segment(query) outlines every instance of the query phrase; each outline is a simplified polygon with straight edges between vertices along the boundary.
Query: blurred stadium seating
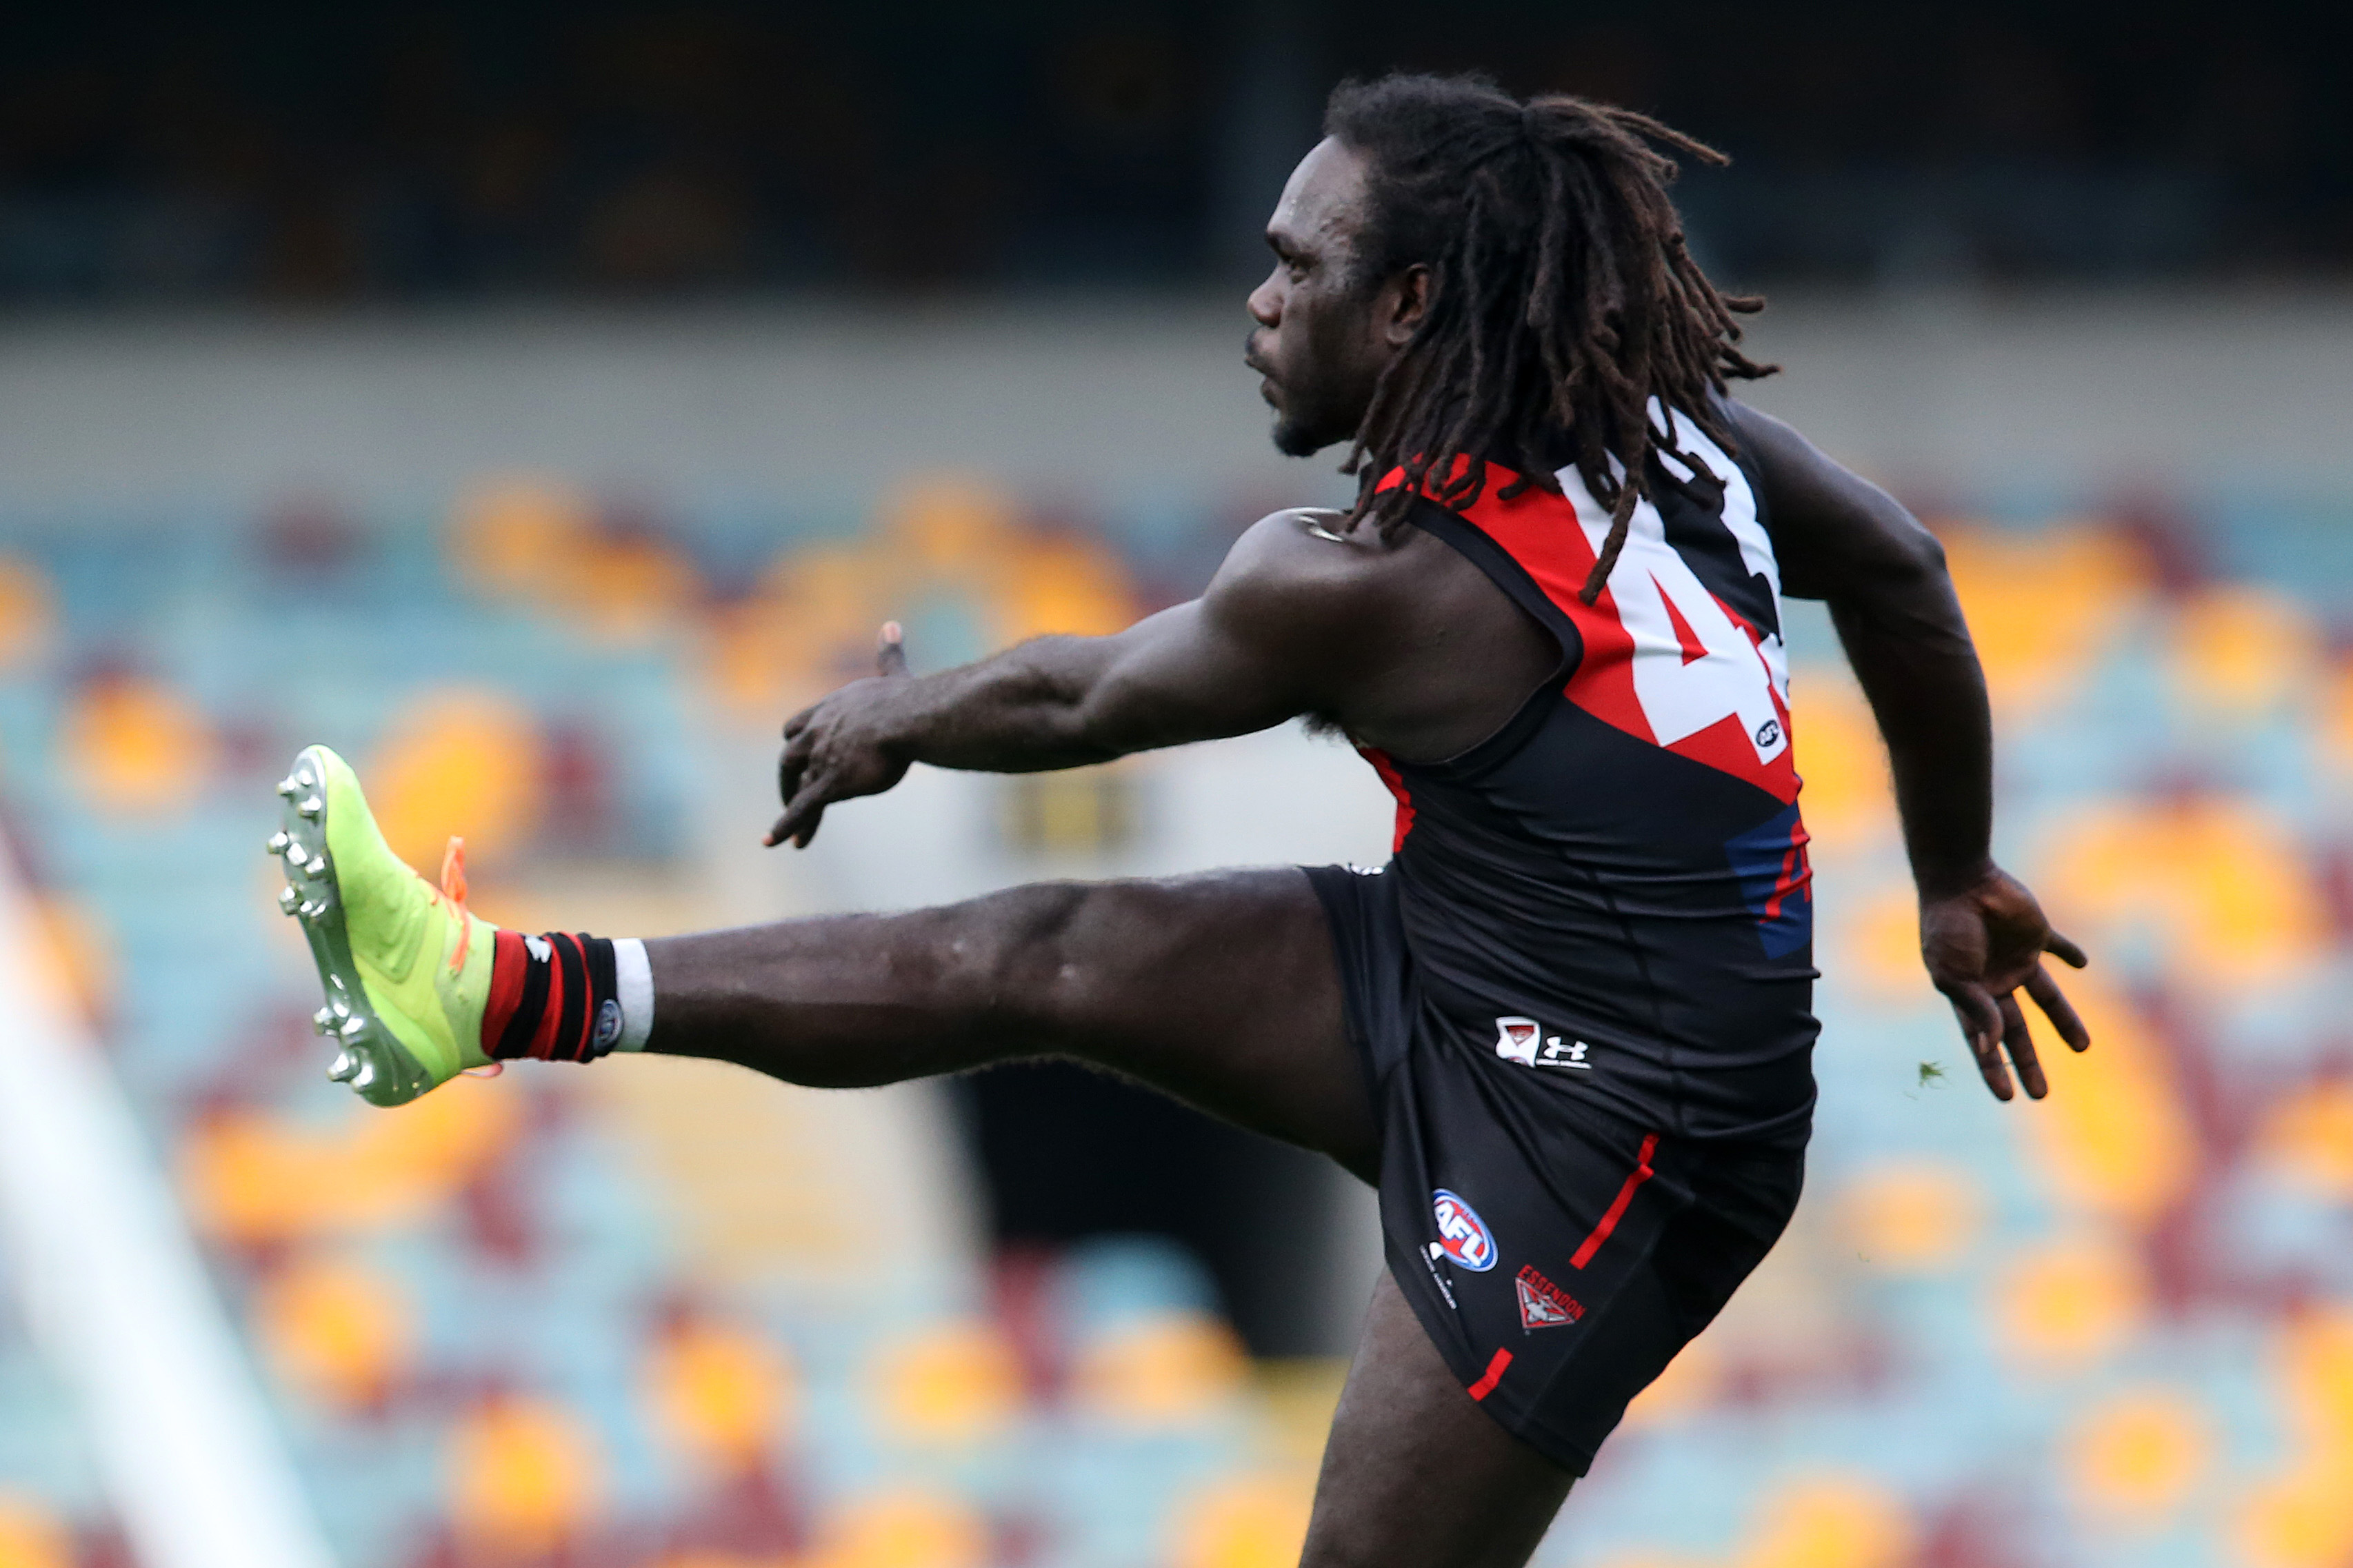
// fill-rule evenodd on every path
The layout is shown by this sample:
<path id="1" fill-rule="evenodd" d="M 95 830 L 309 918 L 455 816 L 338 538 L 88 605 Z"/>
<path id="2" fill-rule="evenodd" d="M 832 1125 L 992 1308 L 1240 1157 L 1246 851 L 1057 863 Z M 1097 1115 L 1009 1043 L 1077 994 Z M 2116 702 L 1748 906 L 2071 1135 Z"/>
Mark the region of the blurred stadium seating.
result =
<path id="1" fill-rule="evenodd" d="M 449 830 L 468 837 L 478 906 L 496 919 L 657 931 L 713 918 L 705 781 L 716 734 L 756 738 L 778 711 L 861 667 L 882 614 L 903 614 L 933 663 L 1042 629 L 1113 626 L 1149 605 L 1112 533 L 1052 527 L 989 487 L 945 479 L 875 495 L 866 520 L 617 510 L 553 480 L 512 479 L 450 498 L 439 513 L 359 518 L 315 502 L 254 519 L 23 514 L 0 520 L 0 731 L 8 827 L 40 891 L 53 942 L 180 1184 L 343 1560 L 353 1568 L 1273 1568 L 1295 1551 L 1336 1363 L 1250 1363 L 1198 1261 L 1163 1240 L 1113 1237 L 994 1261 L 972 1239 L 968 1168 L 944 1125 L 695 1063 L 633 1061 L 461 1082 L 397 1112 L 371 1111 L 321 1078 L 303 964 L 259 854 L 274 773 L 298 742 L 328 736 L 361 760 L 396 844 L 428 865 Z M 1913 954 L 1908 889 L 1870 721 L 1820 620 L 1798 613 L 1796 720 L 1819 855 L 1822 1102 L 1809 1198 L 1782 1248 L 1632 1414 L 1538 1561 L 1630 1568 L 1954 1568 L 2133 1563 L 2334 1568 L 2353 1554 L 2352 1063 L 2339 1020 L 2350 882 L 2339 796 L 2353 763 L 2353 662 L 2325 633 L 2353 580 L 2325 511 L 2189 500 L 2167 522 L 2138 513 L 1938 518 L 1991 678 L 2002 734 L 2002 850 L 2100 962 L 2073 984 L 2099 1048 L 2052 1063 L 2049 1102 L 2000 1108 L 1984 1095 Z M 70 1406 L 12 1319 L 0 1326 L 0 1565 L 102 1568 L 127 1562 Z M 1099 805 L 1009 807 L 1001 832 L 1091 841 Z"/>

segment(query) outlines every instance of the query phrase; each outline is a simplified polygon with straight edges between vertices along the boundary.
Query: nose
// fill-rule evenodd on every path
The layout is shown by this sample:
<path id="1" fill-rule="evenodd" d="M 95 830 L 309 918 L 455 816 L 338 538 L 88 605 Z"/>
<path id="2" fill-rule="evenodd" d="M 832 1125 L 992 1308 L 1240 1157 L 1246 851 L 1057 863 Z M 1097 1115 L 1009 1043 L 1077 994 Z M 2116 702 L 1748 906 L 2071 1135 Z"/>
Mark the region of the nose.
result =
<path id="1" fill-rule="evenodd" d="M 1281 296 L 1277 286 L 1278 274 L 1271 271 L 1269 277 L 1250 293 L 1246 303 L 1250 314 L 1261 326 L 1271 329 L 1279 325 L 1281 318 Z"/>

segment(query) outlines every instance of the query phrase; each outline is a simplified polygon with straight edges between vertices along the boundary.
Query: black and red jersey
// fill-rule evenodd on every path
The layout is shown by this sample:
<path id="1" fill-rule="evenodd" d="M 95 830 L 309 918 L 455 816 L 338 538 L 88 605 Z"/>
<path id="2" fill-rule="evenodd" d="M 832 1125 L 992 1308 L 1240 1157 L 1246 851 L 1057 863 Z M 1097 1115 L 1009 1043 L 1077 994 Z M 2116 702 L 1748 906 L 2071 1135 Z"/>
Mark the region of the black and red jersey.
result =
<path id="1" fill-rule="evenodd" d="M 1557 475 L 1564 493 L 1499 494 L 1517 477 L 1491 466 L 1481 498 L 1456 512 L 1418 497 L 1409 521 L 1466 555 L 1559 640 L 1562 667 L 1494 736 L 1444 763 L 1401 763 L 1373 749 L 1365 753 L 1398 801 L 1393 876 L 1422 1006 L 1461 1045 L 1672 1136 L 1803 1141 L 1812 1103 L 1811 888 L 1788 707 L 1778 562 L 1753 474 L 1679 415 L 1674 443 L 1698 468 L 1662 455 L 1606 588 L 1589 607 L 1578 599 L 1610 522 L 1571 467 Z"/>

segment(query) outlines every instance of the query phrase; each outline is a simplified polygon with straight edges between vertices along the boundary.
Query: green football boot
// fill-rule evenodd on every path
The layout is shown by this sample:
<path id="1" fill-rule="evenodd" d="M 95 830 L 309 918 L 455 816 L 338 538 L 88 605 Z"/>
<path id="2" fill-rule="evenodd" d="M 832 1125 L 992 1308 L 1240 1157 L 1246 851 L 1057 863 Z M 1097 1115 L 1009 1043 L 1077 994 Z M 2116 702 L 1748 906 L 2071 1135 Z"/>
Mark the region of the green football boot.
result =
<path id="1" fill-rule="evenodd" d="M 301 922 L 325 993 L 325 1005 L 313 1016 L 314 1026 L 343 1047 L 329 1074 L 379 1107 L 406 1103 L 463 1071 L 491 1065 L 480 1047 L 480 1024 L 490 988 L 496 928 L 466 910 L 461 848 L 455 839 L 438 890 L 391 851 L 374 820 L 353 771 L 334 751 L 316 745 L 304 749 L 277 790 L 285 802 L 282 829 L 269 839 L 268 850 L 282 858 L 289 885 L 280 895 L 280 909 Z"/>

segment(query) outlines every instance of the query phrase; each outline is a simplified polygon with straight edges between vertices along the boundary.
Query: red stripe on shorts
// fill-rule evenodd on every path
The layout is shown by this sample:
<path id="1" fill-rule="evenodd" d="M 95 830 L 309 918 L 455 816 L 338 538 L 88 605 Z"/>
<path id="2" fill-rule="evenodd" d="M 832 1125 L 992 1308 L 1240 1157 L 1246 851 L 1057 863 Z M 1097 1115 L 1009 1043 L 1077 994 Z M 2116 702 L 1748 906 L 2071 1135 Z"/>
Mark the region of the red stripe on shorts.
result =
<path id="1" fill-rule="evenodd" d="M 1482 1377 L 1468 1386 L 1468 1393 L 1474 1401 L 1482 1401 L 1495 1387 L 1504 1373 L 1514 1358 L 1509 1349 L 1497 1349 Z"/>
<path id="2" fill-rule="evenodd" d="M 1611 1204 L 1593 1230 L 1570 1258 L 1571 1268 L 1583 1269 L 1622 1218 L 1640 1185 L 1654 1174 L 1650 1163 L 1659 1142 L 1658 1134 L 1652 1133 L 1645 1136 L 1639 1153 L 1635 1168 L 1627 1178 Z"/>

